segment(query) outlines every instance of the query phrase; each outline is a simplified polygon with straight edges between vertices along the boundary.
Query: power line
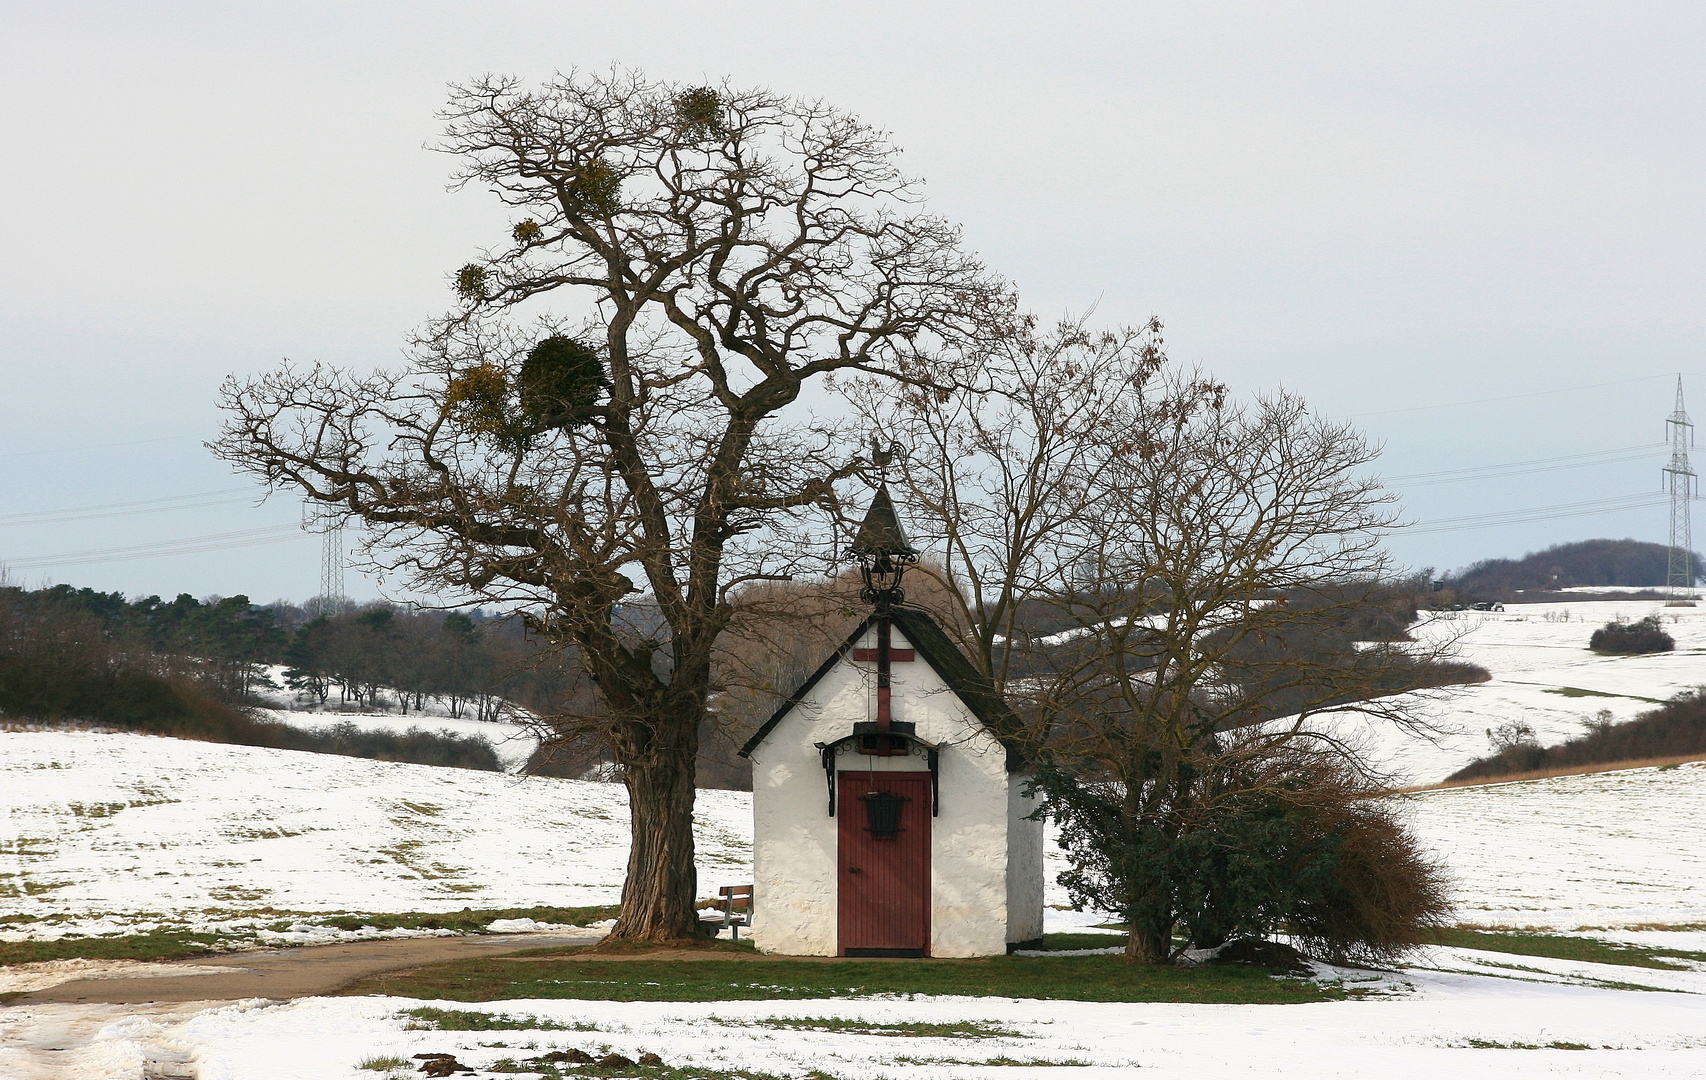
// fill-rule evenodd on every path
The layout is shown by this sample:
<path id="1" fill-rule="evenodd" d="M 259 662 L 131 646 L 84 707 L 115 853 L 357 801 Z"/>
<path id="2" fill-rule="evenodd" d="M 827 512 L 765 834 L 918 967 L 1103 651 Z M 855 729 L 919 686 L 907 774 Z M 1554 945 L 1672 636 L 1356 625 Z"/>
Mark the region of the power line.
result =
<path id="1" fill-rule="evenodd" d="M 0 526 L 36 525 L 105 518 L 122 517 L 247 502 L 256 495 L 256 487 L 249 486 L 143 500 L 50 510 L 0 515 Z"/>
<path id="2" fill-rule="evenodd" d="M 1622 497 L 1526 509 L 1419 522 L 1420 528 L 1402 530 L 1401 536 L 1413 536 L 1503 526 L 1648 508 L 1663 504 L 1667 497 L 1658 495 Z"/>
<path id="3" fill-rule="evenodd" d="M 120 547 L 88 550 L 22 558 L 4 561 L 7 569 L 20 571 L 79 564 L 122 561 L 227 550 L 282 542 L 303 536 L 300 525 L 290 524 Z"/>
<path id="4" fill-rule="evenodd" d="M 1667 443 L 1651 443 L 1645 445 L 1563 455 L 1546 458 L 1403 475 L 1385 478 L 1387 483 L 1420 486 L 1521 474 L 1615 463 L 1644 458 Z"/>
<path id="5" fill-rule="evenodd" d="M 189 439 L 201 439 L 200 435 L 174 435 L 153 438 L 94 444 L 76 444 L 59 448 L 13 452 L 0 454 L 0 460 L 23 457 L 47 455 L 61 455 L 74 452 L 152 444 Z"/>
<path id="6" fill-rule="evenodd" d="M 1641 454 L 1608 458 L 1586 462 L 1512 470 L 1475 475 L 1416 482 L 1402 485 L 1405 489 L 1444 484 L 1461 483 L 1479 480 L 1499 480 L 1521 476 L 1593 466 L 1631 463 L 1645 461 L 1651 462 L 1651 450 Z"/>

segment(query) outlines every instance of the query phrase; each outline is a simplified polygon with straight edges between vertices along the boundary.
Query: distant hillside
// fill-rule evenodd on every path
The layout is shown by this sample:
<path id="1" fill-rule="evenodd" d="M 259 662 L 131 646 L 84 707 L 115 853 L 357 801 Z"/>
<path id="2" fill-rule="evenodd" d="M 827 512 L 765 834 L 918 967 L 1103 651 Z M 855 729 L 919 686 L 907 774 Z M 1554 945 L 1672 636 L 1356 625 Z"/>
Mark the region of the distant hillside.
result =
<path id="1" fill-rule="evenodd" d="M 1448 579 L 1459 590 L 1482 592 L 1593 586 L 1664 587 L 1668 578 L 1668 549 L 1666 545 L 1629 539 L 1596 539 L 1558 545 L 1517 559 L 1491 559 L 1477 562 Z M 1702 566 L 1701 555 L 1694 556 L 1697 577 Z"/>

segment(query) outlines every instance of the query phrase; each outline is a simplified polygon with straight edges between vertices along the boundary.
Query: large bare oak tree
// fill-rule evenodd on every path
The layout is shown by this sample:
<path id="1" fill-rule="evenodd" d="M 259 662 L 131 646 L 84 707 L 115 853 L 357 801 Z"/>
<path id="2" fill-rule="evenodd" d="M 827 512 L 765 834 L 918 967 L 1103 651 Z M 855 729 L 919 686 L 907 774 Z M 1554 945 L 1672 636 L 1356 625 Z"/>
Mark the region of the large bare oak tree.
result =
<path id="1" fill-rule="evenodd" d="M 714 689 L 719 636 L 744 617 L 743 587 L 823 565 L 838 484 L 866 464 L 836 424 L 813 419 L 807 396 L 813 381 L 841 372 L 918 385 L 948 384 L 985 338 L 1011 324 L 1009 291 L 961 248 L 956 228 L 923 212 L 884 135 L 831 107 L 756 90 L 678 86 L 619 71 L 606 75 L 570 73 L 534 90 L 511 78 L 486 78 L 453 90 L 442 148 L 461 157 L 460 183 L 489 188 L 514 212 L 512 236 L 454 273 L 458 308 L 422 331 L 405 370 L 364 374 L 293 364 L 224 386 L 228 422 L 215 451 L 271 486 L 334 508 L 367 528 L 371 563 L 420 590 L 521 611 L 531 630 L 578 652 L 603 701 L 596 714 L 562 719 L 606 745 L 628 786 L 634 835 L 616 938 L 670 941 L 693 933 L 696 887 L 691 830 L 696 746 Z"/>

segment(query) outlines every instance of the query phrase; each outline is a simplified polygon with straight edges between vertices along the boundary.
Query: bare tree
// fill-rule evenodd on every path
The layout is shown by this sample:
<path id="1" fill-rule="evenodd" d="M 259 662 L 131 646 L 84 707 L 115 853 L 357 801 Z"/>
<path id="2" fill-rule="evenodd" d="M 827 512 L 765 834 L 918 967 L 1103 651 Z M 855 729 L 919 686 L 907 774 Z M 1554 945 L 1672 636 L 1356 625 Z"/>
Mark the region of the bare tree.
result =
<path id="1" fill-rule="evenodd" d="M 512 240 L 454 274 L 460 308 L 426 330 L 406 371 L 365 375 L 290 366 L 224 387 L 228 424 L 215 450 L 268 483 L 334 506 L 369 528 L 371 563 L 421 589 L 481 600 L 524 614 L 531 632 L 577 648 L 604 701 L 597 715 L 558 718 L 608 746 L 629 790 L 634 835 L 616 938 L 674 940 L 694 932 L 693 766 L 721 633 L 741 620 L 743 588 L 821 566 L 836 484 L 864 466 L 833 424 L 815 421 L 802 398 L 813 380 L 839 372 L 928 384 L 951 382 L 975 345 L 1011 311 L 1008 290 L 960 248 L 957 229 L 917 209 L 917 188 L 894 167 L 895 150 L 881 134 L 836 109 L 759 90 L 674 86 L 619 71 L 605 77 L 572 72 L 533 92 L 509 78 L 487 78 L 453 90 L 443 148 L 464 160 L 459 181 L 487 186 L 516 214 Z M 564 299 L 580 305 L 578 320 L 549 305 Z"/>
<path id="2" fill-rule="evenodd" d="M 963 634 L 963 645 L 999 692 L 1007 686 L 1029 615 L 1055 595 L 1060 561 L 1071 560 L 1082 519 L 1096 513 L 1095 462 L 1129 439 L 1130 402 L 1140 399 L 1165 363 L 1160 321 L 1102 332 L 1087 328 L 1086 318 L 1068 318 L 1040 333 L 1034 325 L 990 343 L 979 364 L 977 385 L 953 389 L 913 386 L 897 394 L 893 386 L 865 378 L 846 387 L 850 400 L 872 428 L 905 449 L 902 482 L 916 537 L 942 561 L 922 563 L 915 575 L 934 579 L 941 589 L 932 606 Z"/>
<path id="3" fill-rule="evenodd" d="M 1413 729 L 1423 726 L 1409 691 L 1441 682 L 1440 660 L 1450 642 L 1338 642 L 1345 624 L 1359 616 L 1391 571 L 1382 536 L 1397 524 L 1392 499 L 1366 471 L 1378 451 L 1349 425 L 1315 418 L 1300 400 L 1284 392 L 1236 406 L 1214 384 L 1186 377 L 1146 402 L 1133 402 L 1124 427 L 1134 435 L 1094 458 L 1091 503 L 1097 510 L 1075 524 L 1076 557 L 1067 564 L 1057 592 L 1075 627 L 1038 665 L 1032 703 L 1057 767 L 1044 785 L 1057 812 L 1070 819 L 1075 809 L 1068 794 L 1094 784 L 1117 799 L 1117 827 L 1099 826 L 1124 858 L 1085 877 L 1130 920 L 1129 959 L 1163 963 L 1173 955 L 1172 930 L 1181 913 L 1180 876 L 1158 873 L 1173 853 L 1192 850 L 1193 838 L 1267 796 L 1319 784 L 1325 757 L 1350 777 L 1367 770 L 1350 745 L 1310 719 L 1325 711 L 1348 711 Z"/>
<path id="4" fill-rule="evenodd" d="M 1008 352 L 998 395 L 910 395 L 898 422 L 916 449 L 906 472 L 923 536 L 934 530 L 950 559 L 950 579 L 974 649 L 1027 721 L 1047 806 L 1073 845 L 1075 894 L 1130 920 L 1129 959 L 1166 963 L 1179 918 L 1193 920 L 1193 931 L 1226 921 L 1188 870 L 1203 844 L 1225 851 L 1229 827 L 1276 837 L 1271 810 L 1281 804 L 1301 813 L 1375 789 L 1354 747 L 1312 717 L 1346 710 L 1413 729 L 1423 727 L 1408 691 L 1474 676 L 1440 664 L 1450 642 L 1354 641 L 1356 627 L 1391 596 L 1382 535 L 1396 525 L 1392 498 L 1365 474 L 1377 451 L 1350 426 L 1318 419 L 1288 393 L 1233 405 L 1224 387 L 1197 374 L 1165 370 L 1157 326 L 1098 336 L 1070 323 Z"/>

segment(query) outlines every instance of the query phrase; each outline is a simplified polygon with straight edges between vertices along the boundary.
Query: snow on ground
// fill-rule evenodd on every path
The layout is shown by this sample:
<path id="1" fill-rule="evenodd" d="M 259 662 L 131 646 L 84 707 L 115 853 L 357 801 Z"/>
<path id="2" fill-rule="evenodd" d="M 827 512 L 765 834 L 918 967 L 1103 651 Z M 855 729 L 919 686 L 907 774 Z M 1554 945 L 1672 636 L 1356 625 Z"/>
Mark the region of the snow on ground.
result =
<path id="1" fill-rule="evenodd" d="M 1295 1007 L 1113 1004 L 942 998 L 692 1004 L 541 1001 L 436 1004 L 595 1026 L 593 1031 L 410 1032 L 399 1012 L 423 1002 L 375 998 L 142 1006 L 37 1006 L 0 1010 L 0 1076 L 13 1080 L 136 1078 L 153 1059 L 155 1075 L 195 1075 L 201 1080 L 353 1080 L 382 1074 L 355 1067 L 370 1057 L 446 1051 L 479 1068 L 564 1047 L 660 1054 L 668 1064 L 866 1077 L 1324 1077 L 1706 1076 L 1706 964 L 1671 972 L 1436 947 L 1396 974 L 1318 968 L 1370 997 Z M 245 927 L 286 944 L 322 940 L 333 932 L 306 913 L 282 926 L 252 911 L 361 912 L 608 903 L 619 895 L 628 832 L 621 786 L 501 775 L 124 734 L 0 731 L 0 914 L 30 914 L 48 921 L 5 924 L 4 938 L 174 927 Z M 1706 949 L 1706 766 L 1690 765 L 1421 793 L 1404 799 L 1409 823 L 1455 874 L 1461 919 L 1475 924 L 1551 928 L 1670 948 Z M 1579 618 L 1566 623 L 1476 613 L 1467 642 L 1513 694 L 1519 680 L 1658 698 L 1701 680 L 1669 657 L 1600 663 L 1575 644 L 1605 617 Z M 698 830 L 701 890 L 750 879 L 750 800 L 744 792 L 701 792 Z M 768 1022 L 775 1017 L 840 1017 L 870 1021 L 989 1021 L 1014 1032 L 995 1039 L 947 1039 L 797 1030 Z M 72 961 L 75 971 L 13 971 L 25 979 L 132 975 L 157 966 Z M 1086 929 L 1104 916 L 1051 909 L 1050 931 Z M 1686 612 L 1675 628 L 1682 649 L 1706 645 L 1706 627 Z"/>
<path id="2" fill-rule="evenodd" d="M 492 746 L 504 771 L 515 775 L 526 764 L 538 745 L 537 736 L 525 725 L 502 721 L 483 721 L 412 712 L 406 716 L 393 713 L 363 713 L 268 709 L 269 716 L 290 726 L 305 729 L 322 729 L 348 722 L 363 731 L 381 730 L 402 734 L 412 728 L 462 737 L 477 736 L 486 739 Z"/>
<path id="3" fill-rule="evenodd" d="M 1411 632 L 1418 637 L 1455 641 L 1459 657 L 1489 670 L 1490 682 L 1416 695 L 1420 713 L 1435 729 L 1434 738 L 1425 738 L 1352 715 L 1319 718 L 1313 723 L 1361 747 L 1370 761 L 1400 784 L 1432 784 L 1493 751 L 1486 731 L 1514 721 L 1531 725 L 1542 745 L 1552 745 L 1583 734 L 1584 722 L 1607 709 L 1616 723 L 1628 720 L 1674 695 L 1706 685 L 1706 608 L 1666 608 L 1662 601 L 1583 601 L 1509 606 L 1505 612 L 1445 612 L 1428 615 Z M 1676 642 L 1676 652 L 1641 656 L 1598 656 L 1586 647 L 1593 630 L 1614 618 L 1637 619 L 1656 613 Z"/>
<path id="4" fill-rule="evenodd" d="M 158 978 L 173 978 L 191 975 L 222 973 L 225 969 L 212 966 L 181 963 L 83 959 L 77 958 L 4 966 L 0 966 L 0 994 L 23 993 L 58 985 L 65 982 L 87 980 Z"/>
<path id="5" fill-rule="evenodd" d="M 1283 1006 L 1121 1004 L 976 998 L 680 1004 L 526 1000 L 471 1004 L 375 997 L 243 1002 L 198 1010 L 177 1006 L 48 1006 L 0 1015 L 0 1073 L 22 1080 L 74 1075 L 92 1080 L 134 1080 L 149 1060 L 193 1065 L 198 1080 L 351 1080 L 382 1075 L 356 1066 L 378 1056 L 412 1061 L 414 1054 L 448 1053 L 487 1076 L 494 1067 L 561 1049 L 659 1055 L 667 1065 L 708 1072 L 735 1067 L 797 1077 L 813 1069 L 837 1078 L 1070 1076 L 1096 1080 L 1221 1080 L 1228 1077 L 1381 1077 L 1385 1080 L 1458 1078 L 1706 1076 L 1706 1036 L 1696 995 L 1621 991 L 1416 969 L 1396 979 L 1365 972 L 1333 971 L 1379 996 L 1362 1000 Z M 400 1011 L 426 1004 L 533 1018 L 580 1030 L 409 1031 Z M 875 1034 L 869 1027 L 897 1022 L 982 1023 L 994 1037 L 950 1038 Z M 842 1020 L 844 1030 L 797 1030 L 787 1020 Z M 39 1072 L 46 1042 L 63 1048 L 51 1064 L 72 1071 Z"/>
<path id="6" fill-rule="evenodd" d="M 0 915 L 33 915 L 44 921 L 0 924 L 0 939 L 134 931 L 161 926 L 233 932 L 283 945 L 381 936 L 378 931 L 338 931 L 303 917 L 284 925 L 258 908 L 307 913 L 418 911 L 614 903 L 619 896 L 627 847 L 626 795 L 619 785 L 493 774 L 123 734 L 0 732 Z M 1706 924 L 1706 765 L 1688 765 L 1420 793 L 1403 801 L 1409 824 L 1454 874 L 1461 921 L 1480 925 L 1619 929 Z M 701 891 L 750 880 L 750 796 L 740 792 L 701 791 L 697 832 Z M 1068 931 L 1105 920 L 1101 915 L 1050 910 L 1049 931 Z M 1048 847 L 1049 904 L 1067 903 L 1053 877 L 1064 867 L 1057 847 Z"/>
<path id="7" fill-rule="evenodd" d="M 473 706 L 465 703 L 461 716 L 451 716 L 450 706 L 443 700 L 427 697 L 421 710 L 411 708 L 407 714 L 386 710 L 350 711 L 335 697 L 323 707 L 315 704 L 312 694 L 296 692 L 288 688 L 284 665 L 271 665 L 261 669 L 265 679 L 256 692 L 273 719 L 301 729 L 320 729 L 347 722 L 364 731 L 379 730 L 401 734 L 412 728 L 461 736 L 481 736 L 491 743 L 505 772 L 517 773 L 539 745 L 536 735 L 525 724 L 504 720 L 483 721 L 467 717 Z M 386 700 L 395 700 L 396 691 L 385 690 Z M 506 705 L 506 712 L 524 711 L 517 706 Z"/>
<path id="8" fill-rule="evenodd" d="M 1649 925 L 1706 924 L 1706 762 L 1681 765 L 1431 791 L 1404 798 L 1406 819 L 1423 843 L 1445 863 L 1455 880 L 1458 919 L 1470 924 L 1563 930 L 1612 927 L 1627 930 Z M 1669 946 L 1702 950 L 1702 943 Z"/>
<path id="9" fill-rule="evenodd" d="M 299 912 L 391 912 L 614 903 L 619 897 L 629 845 L 626 793 L 620 785 L 536 778 L 118 733 L 0 731 L 0 913 L 54 917 L 54 923 L 11 923 L 0 937 L 112 932 L 166 925 L 177 928 L 243 930 L 271 921 L 246 915 L 260 907 Z M 702 889 L 750 880 L 750 800 L 745 793 L 701 792 L 696 836 Z"/>

